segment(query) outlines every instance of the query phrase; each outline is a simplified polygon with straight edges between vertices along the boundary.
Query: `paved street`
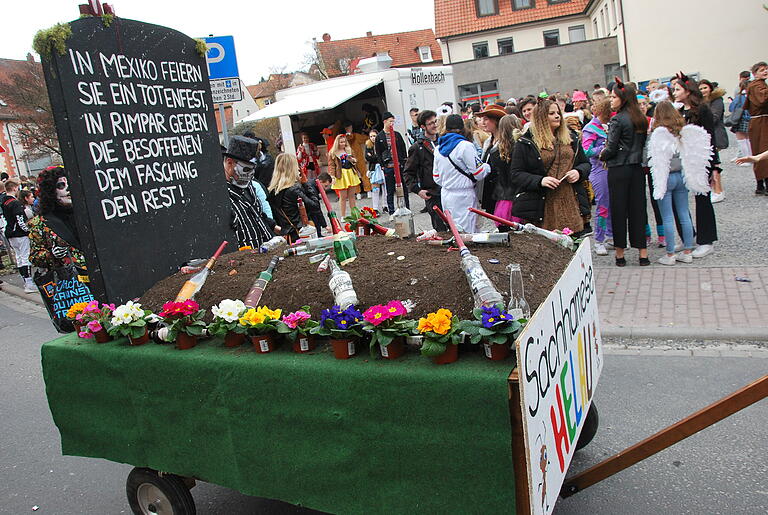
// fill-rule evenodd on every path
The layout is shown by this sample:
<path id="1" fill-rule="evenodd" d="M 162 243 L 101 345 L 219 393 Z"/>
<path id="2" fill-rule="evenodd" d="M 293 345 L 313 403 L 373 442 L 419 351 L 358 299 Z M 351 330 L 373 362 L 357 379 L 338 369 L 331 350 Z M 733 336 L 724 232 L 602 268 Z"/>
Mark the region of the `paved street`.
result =
<path id="1" fill-rule="evenodd" d="M 42 308 L 0 292 L 0 348 L 5 358 L 0 363 L 0 414 L 0 434 L 4 435 L 0 449 L 0 513 L 18 515 L 39 506 L 37 513 L 63 515 L 96 515 L 129 513 L 123 485 L 131 466 L 95 459 L 61 456 L 59 437 L 48 410 L 40 368 L 39 350 L 41 343 L 56 336 Z M 768 444 L 762 436 L 768 413 L 768 401 L 764 401 L 634 467 L 559 504 L 555 513 L 635 514 L 658 513 L 661 506 L 669 513 L 764 513 L 768 508 L 768 493 L 763 480 L 768 474 Z M 752 359 L 747 349 L 761 349 L 743 343 L 734 357 L 677 356 L 666 341 L 637 342 L 609 339 L 609 353 L 596 398 L 602 423 L 594 441 L 577 456 L 572 470 L 587 467 L 761 376 L 768 368 L 767 352 L 757 352 Z M 192 490 L 200 514 L 302 513 L 308 510 L 251 497 L 214 485 L 200 484 Z M 711 346 L 693 342 L 690 346 L 704 352 Z"/>

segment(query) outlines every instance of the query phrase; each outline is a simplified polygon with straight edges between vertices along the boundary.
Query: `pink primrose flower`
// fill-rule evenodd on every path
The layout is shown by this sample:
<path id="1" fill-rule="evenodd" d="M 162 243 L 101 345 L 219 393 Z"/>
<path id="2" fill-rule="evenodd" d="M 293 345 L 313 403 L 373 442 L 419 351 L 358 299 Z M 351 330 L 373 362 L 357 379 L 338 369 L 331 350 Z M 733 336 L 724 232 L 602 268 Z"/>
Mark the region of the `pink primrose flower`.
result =
<path id="1" fill-rule="evenodd" d="M 363 317 L 365 321 L 375 326 L 379 325 L 386 320 L 392 318 L 392 316 L 384 305 L 377 305 L 369 308 L 363 313 Z"/>
<path id="2" fill-rule="evenodd" d="M 570 235 L 574 233 L 573 232 L 570 228 L 566 227 L 562 230 L 562 234 L 566 235 Z"/>
<path id="3" fill-rule="evenodd" d="M 389 302 L 386 306 L 388 312 L 390 313 L 391 317 L 401 316 L 407 314 L 407 309 L 400 300 L 394 300 Z"/>
<path id="4" fill-rule="evenodd" d="M 93 320 L 87 323 L 87 327 L 91 332 L 95 333 L 103 329 L 103 328 L 101 324 L 98 320 Z"/>
<path id="5" fill-rule="evenodd" d="M 95 300 L 90 302 L 83 308 L 83 313 L 100 313 L 100 310 L 98 306 L 98 301 Z"/>
<path id="6" fill-rule="evenodd" d="M 301 325 L 312 317 L 309 314 L 303 311 L 297 311 L 286 315 L 283 317 L 283 321 L 289 328 L 294 329 Z"/>
<path id="7" fill-rule="evenodd" d="M 78 334 L 78 336 L 82 338 L 89 339 L 94 337 L 93 333 L 92 333 L 88 331 L 80 331 Z"/>

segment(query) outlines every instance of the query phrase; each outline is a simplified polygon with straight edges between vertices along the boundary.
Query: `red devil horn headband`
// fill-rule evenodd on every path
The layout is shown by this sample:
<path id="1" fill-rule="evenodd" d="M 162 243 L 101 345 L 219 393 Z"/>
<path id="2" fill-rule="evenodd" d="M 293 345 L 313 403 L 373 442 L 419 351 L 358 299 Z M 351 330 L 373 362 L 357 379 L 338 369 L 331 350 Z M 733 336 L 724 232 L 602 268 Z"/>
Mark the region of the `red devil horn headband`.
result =
<path id="1" fill-rule="evenodd" d="M 616 85 L 620 90 L 624 90 L 625 88 L 625 86 L 622 80 L 617 76 L 615 76 L 614 79 L 614 81 Z"/>

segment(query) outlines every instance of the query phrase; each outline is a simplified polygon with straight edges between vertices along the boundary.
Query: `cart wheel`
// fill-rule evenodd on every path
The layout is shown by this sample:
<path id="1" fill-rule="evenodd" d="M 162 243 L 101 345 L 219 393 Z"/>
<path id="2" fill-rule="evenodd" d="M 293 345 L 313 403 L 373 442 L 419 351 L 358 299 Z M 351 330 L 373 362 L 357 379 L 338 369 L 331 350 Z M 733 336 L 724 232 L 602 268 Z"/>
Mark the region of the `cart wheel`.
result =
<path id="1" fill-rule="evenodd" d="M 136 467 L 128 475 L 126 486 L 126 491 L 130 507 L 135 515 L 196 515 L 195 504 L 188 487 L 181 477 L 170 474 L 159 475 L 154 469 Z"/>
<path id="2" fill-rule="evenodd" d="M 599 417 L 596 405 L 593 401 L 588 412 L 583 428 L 576 445 L 576 451 L 577 451 L 588 445 L 594 437 L 597 431 L 599 424 Z"/>

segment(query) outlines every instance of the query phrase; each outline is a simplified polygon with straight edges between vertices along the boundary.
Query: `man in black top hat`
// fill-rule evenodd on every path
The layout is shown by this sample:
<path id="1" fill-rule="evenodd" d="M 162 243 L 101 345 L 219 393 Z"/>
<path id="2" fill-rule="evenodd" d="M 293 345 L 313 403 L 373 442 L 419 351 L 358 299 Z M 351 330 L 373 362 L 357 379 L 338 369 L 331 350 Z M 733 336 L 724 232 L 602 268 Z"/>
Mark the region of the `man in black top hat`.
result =
<path id="1" fill-rule="evenodd" d="M 230 223 L 238 240 L 239 247 L 249 246 L 254 249 L 258 249 L 262 244 L 274 236 L 274 230 L 280 230 L 272 219 L 265 215 L 251 183 L 255 168 L 254 163 L 259 147 L 259 141 L 241 136 L 232 136 L 229 141 L 227 151 L 223 153 L 224 158 L 223 163 L 232 210 Z"/>

